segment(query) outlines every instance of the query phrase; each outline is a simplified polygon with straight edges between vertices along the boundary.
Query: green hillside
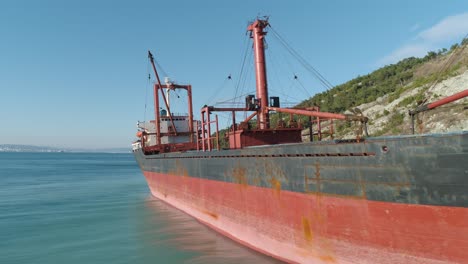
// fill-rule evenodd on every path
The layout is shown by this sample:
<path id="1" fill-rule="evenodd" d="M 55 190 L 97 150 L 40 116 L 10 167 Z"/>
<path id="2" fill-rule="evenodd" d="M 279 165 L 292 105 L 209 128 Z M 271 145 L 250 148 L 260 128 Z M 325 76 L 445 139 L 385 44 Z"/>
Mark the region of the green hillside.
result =
<path id="1" fill-rule="evenodd" d="M 461 44 L 454 44 L 449 50 L 443 49 L 436 52 L 432 51 L 422 58 L 417 58 L 413 57 L 407 58 L 395 64 L 385 66 L 367 75 L 358 77 L 327 91 L 317 94 L 310 98 L 300 103 L 298 107 L 320 106 L 322 111 L 333 112 L 338 113 L 357 106 L 374 101 L 379 97 L 392 93 L 394 99 L 398 98 L 400 93 L 406 90 L 443 80 L 451 76 L 456 75 L 461 68 L 467 66 L 467 62 L 458 58 L 454 59 L 457 55 L 462 54 L 464 49 L 468 43 L 468 39 L 464 39 Z M 418 74 L 418 70 L 423 66 L 431 63 L 435 64 L 432 70 Z M 453 62 L 448 64 L 443 64 L 448 60 L 453 55 Z M 425 99 L 421 97 L 414 97 L 414 102 Z M 436 66 L 443 66 L 439 68 Z"/>

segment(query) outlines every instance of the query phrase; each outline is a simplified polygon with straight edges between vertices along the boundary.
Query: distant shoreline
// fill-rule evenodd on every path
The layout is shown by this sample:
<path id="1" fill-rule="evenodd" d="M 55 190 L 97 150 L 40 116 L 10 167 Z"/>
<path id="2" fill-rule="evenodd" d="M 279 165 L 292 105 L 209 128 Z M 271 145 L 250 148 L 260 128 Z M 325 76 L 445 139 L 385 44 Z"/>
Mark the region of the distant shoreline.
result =
<path id="1" fill-rule="evenodd" d="M 125 148 L 113 148 L 91 149 L 67 148 L 59 148 L 44 146 L 25 145 L 13 144 L 0 144 L 0 153 L 59 153 L 117 153 L 115 154 L 122 153 L 131 153 L 131 147 Z"/>

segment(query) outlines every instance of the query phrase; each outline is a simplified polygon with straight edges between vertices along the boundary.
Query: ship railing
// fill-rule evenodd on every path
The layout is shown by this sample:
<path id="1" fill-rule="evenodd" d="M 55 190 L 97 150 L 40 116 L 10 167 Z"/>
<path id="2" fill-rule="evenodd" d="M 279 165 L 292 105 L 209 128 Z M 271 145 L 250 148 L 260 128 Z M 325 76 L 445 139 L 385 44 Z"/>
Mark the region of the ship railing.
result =
<path id="1" fill-rule="evenodd" d="M 201 111 L 201 121 L 197 123 L 197 127 L 196 132 L 197 130 L 197 150 L 207 151 L 211 151 L 214 149 L 220 150 L 219 134 L 218 119 L 218 115 L 215 115 L 215 120 L 210 120 L 210 112 L 206 106 Z M 213 137 L 211 125 L 215 125 L 215 132 Z"/>

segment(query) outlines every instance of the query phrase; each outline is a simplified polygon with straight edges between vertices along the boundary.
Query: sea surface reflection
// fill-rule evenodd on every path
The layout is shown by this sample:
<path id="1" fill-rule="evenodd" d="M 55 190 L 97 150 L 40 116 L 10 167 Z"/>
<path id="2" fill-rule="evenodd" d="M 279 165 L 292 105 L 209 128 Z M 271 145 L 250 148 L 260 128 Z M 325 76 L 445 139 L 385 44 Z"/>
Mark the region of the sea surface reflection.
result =
<path id="1" fill-rule="evenodd" d="M 143 176 L 132 154 L 89 153 L 0 153 L 0 264 L 45 263 L 64 263 L 68 264 L 99 263 L 125 264 L 130 263 L 144 264 L 149 263 L 278 263 L 274 259 L 267 257 L 234 242 L 213 231 L 186 214 L 151 196 Z"/>
<path id="2" fill-rule="evenodd" d="M 190 253 L 184 261 L 184 263 L 192 263 L 196 264 L 211 263 L 283 263 L 272 258 L 256 252 L 235 242 L 216 232 L 199 222 L 192 217 L 160 200 L 152 197 L 148 197 L 145 201 L 145 207 L 147 211 L 147 215 L 144 219 L 142 227 L 146 234 L 145 236 L 149 248 L 157 248 L 163 244 L 176 248 L 182 252 Z"/>

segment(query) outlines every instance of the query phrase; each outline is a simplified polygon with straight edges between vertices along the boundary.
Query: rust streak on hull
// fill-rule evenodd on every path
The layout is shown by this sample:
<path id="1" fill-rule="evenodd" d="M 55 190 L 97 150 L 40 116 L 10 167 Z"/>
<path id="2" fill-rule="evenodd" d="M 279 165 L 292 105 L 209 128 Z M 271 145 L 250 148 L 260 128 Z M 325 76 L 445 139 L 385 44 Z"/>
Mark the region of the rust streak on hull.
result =
<path id="1" fill-rule="evenodd" d="M 216 230 L 245 245 L 264 253 L 292 263 L 441 263 L 462 262 L 468 259 L 468 208 L 406 204 L 371 201 L 360 199 L 349 199 L 324 195 L 303 194 L 281 190 L 281 200 L 269 188 L 253 187 L 239 189 L 240 183 L 229 183 L 189 177 L 182 177 L 145 171 L 144 172 L 153 195 L 180 209 Z M 161 190 L 167 190 L 167 195 L 162 194 Z"/>

